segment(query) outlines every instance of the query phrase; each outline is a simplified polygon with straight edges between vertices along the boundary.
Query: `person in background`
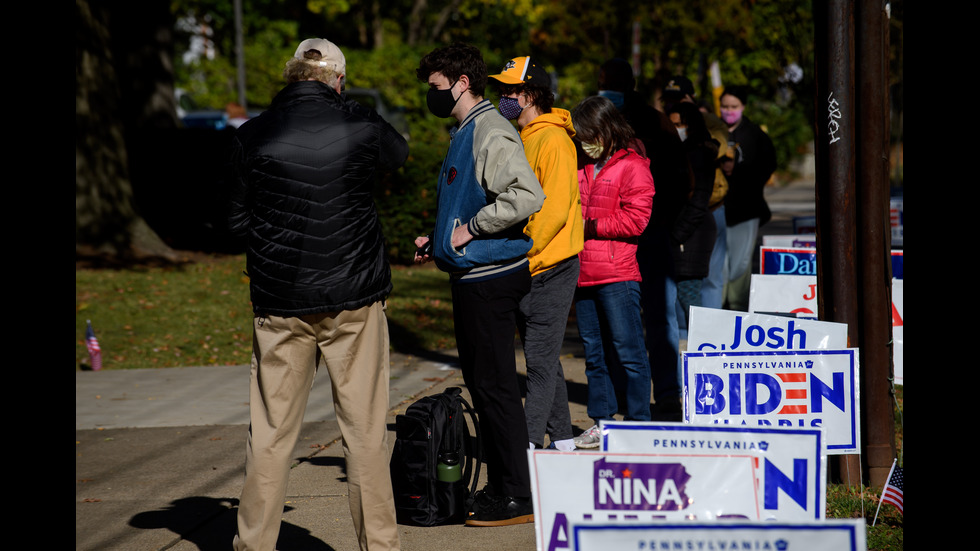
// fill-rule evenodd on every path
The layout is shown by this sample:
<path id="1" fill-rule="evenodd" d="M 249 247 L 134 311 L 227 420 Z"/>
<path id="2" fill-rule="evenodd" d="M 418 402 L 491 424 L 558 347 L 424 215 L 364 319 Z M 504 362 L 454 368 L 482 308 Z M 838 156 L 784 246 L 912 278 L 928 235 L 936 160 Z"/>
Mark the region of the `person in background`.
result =
<path id="1" fill-rule="evenodd" d="M 234 547 L 237 551 L 271 551 L 278 539 L 290 466 L 317 366 L 321 357 L 329 373 L 338 423 L 342 436 L 351 515 L 361 550 L 395 550 L 400 548 L 388 462 L 387 425 L 389 402 L 389 342 L 384 303 L 393 285 L 372 190 L 378 172 L 398 169 L 409 154 L 406 140 L 376 113 L 342 97 L 346 72 L 345 56 L 337 46 L 323 38 L 303 40 L 283 72 L 288 84 L 276 96 L 267 112 L 243 124 L 234 135 L 234 171 L 229 225 L 233 233 L 249 237 L 246 258 L 254 316 L 249 425 L 245 469 Z"/>
<path id="2" fill-rule="evenodd" d="M 438 177 L 436 222 L 432 235 L 416 238 L 416 263 L 434 260 L 440 269 L 450 274 L 455 332 L 462 374 L 478 414 L 488 477 L 487 488 L 478 492 L 466 524 L 472 526 L 500 526 L 534 522 L 527 454 L 527 427 L 516 372 L 515 334 L 520 304 L 532 285 L 527 254 L 533 241 L 523 232 L 529 217 L 541 208 L 545 195 L 526 159 L 519 134 L 483 96 L 487 81 L 487 68 L 478 48 L 458 43 L 431 51 L 422 58 L 416 73 L 419 80 L 428 83 L 427 106 L 436 117 L 456 119 L 457 124 L 451 131 L 450 145 Z"/>
<path id="3" fill-rule="evenodd" d="M 701 295 L 702 279 L 708 275 L 711 258 L 716 236 L 715 220 L 709 213 L 708 206 L 714 186 L 719 145 L 709 133 L 701 113 L 693 103 L 675 103 L 668 110 L 668 116 L 678 130 L 694 177 L 694 186 L 680 210 L 672 232 L 670 244 L 675 273 L 678 301 L 686 321 L 691 306 L 701 306 Z"/>
<path id="4" fill-rule="evenodd" d="M 649 222 L 655 190 L 647 159 L 630 147 L 633 137 L 632 129 L 610 100 L 595 96 L 586 99 L 575 108 L 572 117 L 583 152 L 588 157 L 578 174 L 585 226 L 585 244 L 580 256 L 581 269 L 575 299 L 577 325 L 585 348 L 588 389 L 587 412 L 596 424 L 574 439 L 576 446 L 584 449 L 596 448 L 600 445 L 599 421 L 612 419 L 618 411 L 618 403 L 610 372 L 610 364 L 623 366 L 626 376 L 626 420 L 650 421 L 651 376 L 649 360 L 644 346 L 639 266 L 636 257 L 639 238 Z"/>
<path id="5" fill-rule="evenodd" d="M 680 74 L 671 78 L 665 86 L 662 98 L 667 112 L 678 103 L 689 103 L 698 106 L 711 137 L 719 144 L 718 156 L 719 164 L 715 169 L 714 185 L 708 207 L 715 221 L 716 237 L 710 260 L 708 275 L 702 280 L 701 295 L 701 306 L 719 309 L 723 307 L 725 286 L 727 282 L 727 237 L 724 200 L 728 192 L 728 182 L 720 166 L 720 161 L 727 156 L 729 136 L 727 125 L 720 118 L 699 104 L 694 87 L 690 80 Z M 684 311 L 682 319 L 686 319 L 688 312 Z"/>
<path id="6" fill-rule="evenodd" d="M 729 309 L 747 311 L 752 269 L 752 260 L 759 228 L 771 218 L 771 213 L 764 197 L 764 188 L 776 168 L 775 150 L 770 138 L 762 129 L 744 115 L 749 90 L 744 87 L 729 87 L 721 95 L 721 116 L 729 128 L 729 145 L 734 154 L 732 162 L 723 163 L 729 185 L 725 208 L 729 262 L 729 279 L 726 298 Z"/>
<path id="7" fill-rule="evenodd" d="M 226 106 L 225 112 L 226 124 L 231 127 L 237 129 L 248 120 L 247 112 L 243 106 L 236 102 L 229 102 Z"/>
<path id="8" fill-rule="evenodd" d="M 578 253 L 583 249 L 583 222 L 577 175 L 576 149 L 571 137 L 575 135 L 570 112 L 553 107 L 555 99 L 549 74 L 532 57 L 524 56 L 507 61 L 501 73 L 488 77 L 496 82 L 500 98 L 500 111 L 505 118 L 516 121 L 528 161 L 547 197 L 540 211 L 532 215 L 525 230 L 534 243 L 528 254 L 532 279 L 530 291 L 521 302 L 518 329 L 523 341 L 527 372 L 525 407 L 530 447 L 542 449 L 546 433 L 553 448 L 565 451 L 575 450 L 565 379 L 560 357 L 568 318 L 579 274 Z"/>
<path id="9" fill-rule="evenodd" d="M 637 259 L 642 277 L 641 286 L 642 308 L 646 331 L 646 343 L 652 375 L 654 406 L 654 419 L 678 422 L 681 418 L 681 358 L 679 350 L 679 329 L 676 305 L 677 292 L 672 255 L 670 251 L 670 237 L 678 223 L 678 213 L 691 191 L 693 183 L 689 165 L 676 129 L 667 116 L 649 105 L 634 89 L 635 80 L 630 63 L 618 58 L 604 62 L 599 71 L 599 95 L 613 99 L 644 148 L 638 152 L 650 159 L 650 169 L 657 189 L 651 219 L 638 244 Z"/>

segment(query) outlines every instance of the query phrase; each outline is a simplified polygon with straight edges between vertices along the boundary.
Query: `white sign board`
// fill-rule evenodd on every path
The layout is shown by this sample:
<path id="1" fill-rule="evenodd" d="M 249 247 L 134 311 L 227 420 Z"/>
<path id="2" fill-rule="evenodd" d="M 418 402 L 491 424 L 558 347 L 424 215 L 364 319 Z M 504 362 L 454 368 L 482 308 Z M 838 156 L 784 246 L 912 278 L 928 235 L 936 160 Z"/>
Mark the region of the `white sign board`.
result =
<path id="1" fill-rule="evenodd" d="M 775 350 L 847 348 L 847 324 L 818 321 L 810 319 L 796 319 L 783 316 L 757 314 L 691 306 L 687 349 L 691 351 L 718 351 Z"/>
<path id="2" fill-rule="evenodd" d="M 759 478 L 755 480 L 756 496 L 765 519 L 820 519 L 824 517 L 826 489 L 826 453 L 824 432 L 818 428 L 757 427 L 722 425 L 695 425 L 675 423 L 632 422 L 602 421 L 600 427 L 602 450 L 613 453 L 636 453 L 669 456 L 673 454 L 697 455 L 706 457 L 725 458 L 732 456 L 751 456 L 760 467 Z"/>
<path id="3" fill-rule="evenodd" d="M 904 352 L 904 301 L 903 294 L 904 284 L 902 279 L 892 279 L 892 327 L 893 349 L 894 376 L 895 384 L 904 385 L 904 371 L 903 362 Z"/>
<path id="4" fill-rule="evenodd" d="M 801 317 L 816 317 L 818 312 L 817 293 L 817 278 L 813 276 L 789 275 L 772 275 L 752 274 L 751 279 L 749 302 L 749 311 L 759 313 L 791 313 Z"/>
<path id="5" fill-rule="evenodd" d="M 689 422 L 753 426 L 781 426 L 825 429 L 827 454 L 859 454 L 860 441 L 859 384 L 859 361 L 857 348 L 840 350 L 813 350 L 758 352 L 696 352 L 684 354 L 682 363 L 684 419 Z"/>
<path id="6" fill-rule="evenodd" d="M 535 515 L 536 546 L 539 551 L 551 551 L 568 548 L 569 528 L 571 522 L 672 521 L 731 519 L 754 520 L 818 520 L 825 517 L 826 459 L 822 445 L 822 431 L 813 429 L 790 430 L 768 427 L 749 430 L 738 427 L 661 424 L 661 430 L 651 423 L 604 424 L 601 429 L 605 440 L 614 428 L 627 424 L 643 428 L 648 436 L 659 430 L 666 433 L 650 453 L 528 451 Z"/>
<path id="7" fill-rule="evenodd" d="M 821 522 L 793 523 L 778 521 L 755 523 L 724 521 L 709 523 L 573 523 L 571 527 L 571 550 L 576 551 L 619 551 L 697 550 L 712 551 L 728 550 L 811 551 L 866 551 L 866 522 L 862 519 L 834 519 Z"/>

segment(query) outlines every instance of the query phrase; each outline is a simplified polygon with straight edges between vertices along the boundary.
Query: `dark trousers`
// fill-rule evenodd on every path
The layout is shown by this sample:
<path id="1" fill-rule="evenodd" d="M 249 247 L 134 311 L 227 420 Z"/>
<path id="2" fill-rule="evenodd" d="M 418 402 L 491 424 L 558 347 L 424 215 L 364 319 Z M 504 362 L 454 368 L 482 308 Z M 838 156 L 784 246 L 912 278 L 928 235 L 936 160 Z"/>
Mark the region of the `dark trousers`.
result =
<path id="1" fill-rule="evenodd" d="M 560 358 L 570 310 L 574 296 L 579 273 L 579 260 L 576 255 L 531 278 L 531 291 L 521 301 L 521 312 L 518 320 L 521 337 L 523 341 L 527 373 L 527 387 L 525 403 L 525 411 L 530 442 L 542 448 L 546 433 L 552 442 L 573 438 L 567 394 L 566 382 Z"/>
<path id="2" fill-rule="evenodd" d="M 463 377 L 472 397 L 479 419 L 489 485 L 494 492 L 503 495 L 524 498 L 530 497 L 530 481 L 527 457 L 528 435 L 516 370 L 515 332 L 520 301 L 529 292 L 531 277 L 526 268 L 514 273 L 482 282 L 454 284 L 452 290 L 455 333 Z"/>

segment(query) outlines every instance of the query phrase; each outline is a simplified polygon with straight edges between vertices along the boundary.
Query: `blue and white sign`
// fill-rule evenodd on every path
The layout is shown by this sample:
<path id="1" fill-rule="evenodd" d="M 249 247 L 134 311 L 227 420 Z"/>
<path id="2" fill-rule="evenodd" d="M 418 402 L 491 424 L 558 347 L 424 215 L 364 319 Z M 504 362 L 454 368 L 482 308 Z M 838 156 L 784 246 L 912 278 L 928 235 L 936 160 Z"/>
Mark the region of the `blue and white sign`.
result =
<path id="1" fill-rule="evenodd" d="M 904 237 L 904 213 L 903 198 L 899 197 L 890 199 L 890 221 L 892 244 L 903 247 Z"/>
<path id="2" fill-rule="evenodd" d="M 741 426 L 780 426 L 825 429 L 827 454 L 859 454 L 860 440 L 859 386 L 859 362 L 857 349 L 757 352 L 690 352 L 683 355 L 684 419 L 695 424 L 723 424 Z"/>
<path id="3" fill-rule="evenodd" d="M 668 423 L 603 421 L 600 426 L 601 450 L 613 453 L 636 453 L 667 456 L 678 454 L 694 456 L 716 457 L 720 462 L 732 457 L 747 456 L 752 457 L 760 477 L 755 481 L 757 504 L 766 519 L 819 519 L 824 517 L 826 489 L 826 452 L 823 431 L 818 428 L 759 427 L 721 425 L 693 425 L 677 423 Z"/>
<path id="4" fill-rule="evenodd" d="M 903 279 L 904 265 L 903 250 L 892 250 L 891 255 L 892 277 L 898 279 Z"/>
<path id="5" fill-rule="evenodd" d="M 753 274 L 751 280 L 749 303 L 749 311 L 757 313 L 776 313 L 793 314 L 800 317 L 817 317 L 818 310 L 817 293 L 817 276 L 785 275 L 775 275 Z"/>
<path id="6" fill-rule="evenodd" d="M 761 246 L 760 251 L 760 273 L 770 275 L 792 275 L 817 276 L 817 253 L 815 248 L 792 248 Z"/>
<path id="7" fill-rule="evenodd" d="M 559 452 L 530 449 L 528 453 L 534 501 L 537 550 L 546 551 L 569 548 L 569 527 L 572 522 L 711 521 L 719 519 L 807 521 L 825 518 L 826 460 L 823 431 L 816 429 L 783 429 L 776 427 L 735 427 L 720 425 L 697 426 L 681 424 L 625 423 L 603 423 L 600 428 L 605 444 L 643 452 Z"/>
<path id="8" fill-rule="evenodd" d="M 611 551 L 618 550 L 641 551 L 686 550 L 720 551 L 725 550 L 812 551 L 866 551 L 866 522 L 862 519 L 832 519 L 821 522 L 793 523 L 778 521 L 751 523 L 734 521 L 669 523 L 572 523 L 571 528 L 571 550 L 576 551 Z"/>
<path id="9" fill-rule="evenodd" d="M 727 351 L 823 349 L 841 349 L 847 347 L 847 324 L 826 322 L 809 319 L 749 313 L 691 306 L 687 349 L 691 351 Z"/>

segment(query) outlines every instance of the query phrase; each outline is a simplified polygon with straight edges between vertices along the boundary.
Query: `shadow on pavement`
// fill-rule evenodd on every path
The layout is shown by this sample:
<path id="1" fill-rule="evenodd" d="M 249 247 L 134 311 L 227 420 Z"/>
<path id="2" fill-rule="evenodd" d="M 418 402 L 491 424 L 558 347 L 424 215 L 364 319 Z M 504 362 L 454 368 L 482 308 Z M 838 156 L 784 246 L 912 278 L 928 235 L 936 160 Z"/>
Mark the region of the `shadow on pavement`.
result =
<path id="1" fill-rule="evenodd" d="M 204 497 L 188 497 L 175 500 L 167 508 L 139 513 L 133 516 L 129 522 L 130 526 L 142 529 L 167 529 L 178 535 L 181 539 L 194 544 L 201 551 L 225 551 L 230 548 L 236 532 L 236 519 L 238 499 L 231 499 Z M 302 551 L 335 551 L 333 547 L 312 536 L 310 531 L 284 521 L 281 525 L 278 545 L 286 549 Z M 293 508 L 286 506 L 283 511 L 288 511 Z"/>

